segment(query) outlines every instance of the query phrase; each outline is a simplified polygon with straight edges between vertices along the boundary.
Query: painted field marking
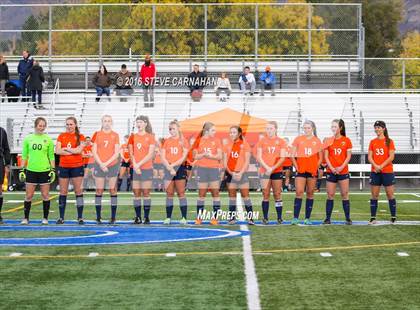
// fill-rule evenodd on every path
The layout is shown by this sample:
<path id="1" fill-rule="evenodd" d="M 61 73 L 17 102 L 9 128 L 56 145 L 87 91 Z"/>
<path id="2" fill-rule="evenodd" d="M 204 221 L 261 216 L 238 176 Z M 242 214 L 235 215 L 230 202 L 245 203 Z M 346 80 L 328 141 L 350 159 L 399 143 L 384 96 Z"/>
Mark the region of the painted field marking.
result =
<path id="1" fill-rule="evenodd" d="M 165 256 L 168 257 L 176 257 L 176 253 L 166 253 Z"/>
<path id="2" fill-rule="evenodd" d="M 95 252 L 92 252 L 88 254 L 88 257 L 95 257 L 99 256 L 99 253 Z"/>
<path id="3" fill-rule="evenodd" d="M 332 257 L 333 255 L 329 252 L 322 252 L 321 251 L 320 256 L 325 257 Z"/>
<path id="4" fill-rule="evenodd" d="M 3 213 L 9 213 L 21 210 L 25 207 L 24 206 L 23 204 L 19 206 L 14 208 L 3 211 Z M 42 199 L 32 203 L 32 207 L 37 205 L 41 205 L 43 202 L 43 200 Z M 53 195 L 50 197 L 50 201 L 58 197 L 58 195 Z M 19 201 L 22 202 L 22 201 L 23 200 Z"/>
<path id="5" fill-rule="evenodd" d="M 397 252 L 397 255 L 401 257 L 405 257 L 409 256 L 409 254 L 405 252 Z"/>
<path id="6" fill-rule="evenodd" d="M 15 252 L 12 253 L 8 256 L 13 257 L 18 257 L 23 255 L 23 253 Z"/>
<path id="7" fill-rule="evenodd" d="M 245 271 L 246 283 L 247 301 L 248 309 L 253 310 L 260 310 L 261 308 L 259 289 L 258 283 L 253 256 L 251 243 L 251 239 L 250 235 L 245 235 L 247 236 L 242 236 L 244 265 Z M 238 191 L 236 199 L 237 211 L 243 216 L 244 211 L 242 205 L 242 198 L 240 193 Z M 248 225 L 240 225 L 240 229 L 244 231 L 249 231 Z"/>

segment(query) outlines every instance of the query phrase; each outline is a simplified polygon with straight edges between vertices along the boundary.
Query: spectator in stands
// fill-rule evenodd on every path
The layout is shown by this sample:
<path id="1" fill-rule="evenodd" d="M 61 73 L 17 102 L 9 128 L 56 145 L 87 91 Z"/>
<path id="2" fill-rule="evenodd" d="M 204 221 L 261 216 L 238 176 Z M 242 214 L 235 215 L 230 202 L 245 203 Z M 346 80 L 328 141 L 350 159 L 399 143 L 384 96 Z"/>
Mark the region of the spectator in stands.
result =
<path id="1" fill-rule="evenodd" d="M 205 84 L 206 83 L 207 75 L 205 71 L 201 72 L 200 72 L 198 64 L 194 64 L 193 69 L 193 70 L 188 76 L 188 88 L 189 86 L 191 96 L 194 101 L 200 101 L 202 97 Z"/>
<path id="2" fill-rule="evenodd" d="M 112 83 L 112 81 L 105 66 L 101 65 L 100 69 L 94 77 L 92 81 L 95 87 L 97 93 L 96 102 L 100 102 L 100 97 L 105 93 L 109 98 L 110 94 L 110 86 Z M 109 100 L 110 102 L 110 97 Z"/>
<path id="3" fill-rule="evenodd" d="M 225 72 L 221 73 L 221 77 L 218 78 L 217 81 L 215 88 L 217 99 L 219 99 L 219 97 L 222 92 L 226 93 L 227 97 L 229 98 L 230 95 L 232 90 L 229 78 L 227 76 Z"/>
<path id="4" fill-rule="evenodd" d="M 254 76 L 250 71 L 250 67 L 248 66 L 246 66 L 243 71 L 239 78 L 239 82 L 240 88 L 243 94 L 245 94 L 248 88 L 249 91 L 250 89 L 250 95 L 253 96 L 255 91 L 256 85 L 256 81 Z"/>
<path id="5" fill-rule="evenodd" d="M 116 85 L 115 90 L 117 96 L 129 96 L 133 93 L 132 82 L 133 82 L 132 78 L 132 74 L 127 68 L 125 64 L 122 64 L 121 69 L 116 75 L 115 73 L 114 80 Z M 126 102 L 128 100 L 125 98 L 120 98 L 121 103 L 122 102 Z"/>
<path id="6" fill-rule="evenodd" d="M 22 53 L 23 58 L 19 61 L 17 70 L 18 72 L 20 82 L 21 92 L 22 97 L 28 96 L 29 96 L 30 93 L 28 89 L 26 84 L 26 80 L 27 74 L 32 67 L 33 65 L 33 59 L 32 57 L 26 49 Z M 27 99 L 26 98 L 22 98 L 22 101 L 27 101 Z"/>
<path id="7" fill-rule="evenodd" d="M 8 66 L 6 62 L 4 57 L 1 54 L 0 57 L 0 88 L 1 98 L 1 102 L 4 102 L 6 94 L 6 83 L 9 79 L 9 73 Z"/>
<path id="8" fill-rule="evenodd" d="M 145 61 L 141 68 L 140 73 L 141 80 L 144 93 L 144 106 L 147 107 L 153 107 L 154 105 L 154 85 L 156 74 L 156 69 L 155 65 L 152 61 L 150 54 L 146 54 L 145 57 Z"/>
<path id="9" fill-rule="evenodd" d="M 40 66 L 38 61 L 34 61 L 33 65 L 29 71 L 27 72 L 26 81 L 28 84 L 28 88 L 31 92 L 32 100 L 33 104 L 36 109 L 45 109 L 42 105 L 42 94 L 43 84 L 45 81 L 44 73 L 42 67 Z M 36 94 L 38 97 L 38 105 L 34 102 L 36 102 Z"/>
<path id="10" fill-rule="evenodd" d="M 266 66 L 265 71 L 265 72 L 261 74 L 260 78 L 261 86 L 261 91 L 260 96 L 264 96 L 265 89 L 266 90 L 271 90 L 271 96 L 275 96 L 275 86 L 276 80 L 275 75 L 271 72 L 271 68 L 268 66 Z"/>

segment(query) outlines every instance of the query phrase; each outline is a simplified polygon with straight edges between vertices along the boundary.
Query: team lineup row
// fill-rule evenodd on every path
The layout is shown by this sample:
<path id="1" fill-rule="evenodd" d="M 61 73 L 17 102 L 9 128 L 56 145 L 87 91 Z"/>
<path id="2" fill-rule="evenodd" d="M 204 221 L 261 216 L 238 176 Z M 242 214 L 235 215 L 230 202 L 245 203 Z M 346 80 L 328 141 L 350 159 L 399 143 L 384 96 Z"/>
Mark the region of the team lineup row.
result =
<path id="1" fill-rule="evenodd" d="M 316 125 L 311 121 L 305 121 L 302 135 L 295 138 L 291 145 L 277 135 L 277 124 L 274 120 L 267 123 L 265 131 L 252 148 L 239 125 L 231 125 L 228 138 L 221 141 L 216 135 L 216 126 L 209 122 L 204 123 L 202 130 L 194 139 L 188 140 L 182 133 L 179 123 L 175 120 L 169 123 L 169 137 L 157 145 L 148 116 L 141 115 L 136 118 L 136 132 L 130 135 L 125 144 L 120 144 L 119 135 L 112 130 L 113 122 L 111 115 L 104 115 L 101 120 L 101 129 L 94 133 L 91 139 L 81 135 L 75 117 L 66 118 L 66 131 L 59 135 L 55 147 L 52 140 L 45 132 L 48 123 L 45 118 L 40 117 L 35 120 L 35 131 L 24 138 L 22 152 L 22 169 L 19 173 L 19 179 L 25 183 L 24 217 L 21 223 L 28 225 L 32 199 L 37 185 L 39 185 L 43 202 L 43 224 L 48 224 L 50 204 L 50 183 L 55 182 L 55 153 L 60 157 L 57 172 L 60 191 L 58 200 L 59 214 L 57 224 L 63 224 L 70 181 L 73 185 L 76 198 L 78 223 L 83 225 L 83 180 L 85 168 L 92 167 L 96 190 L 95 197 L 96 223 L 101 224 L 102 197 L 105 187 L 109 188 L 111 207 L 110 224 L 115 224 L 118 204 L 117 193 L 118 174 L 121 166 L 131 170 L 134 214 L 134 224 L 150 224 L 151 196 L 153 173 L 153 162 L 157 152 L 164 170 L 164 182 L 166 193 L 166 217 L 164 224 L 171 224 L 175 192 L 178 196 L 181 215 L 180 224 L 187 224 L 187 200 L 185 196 L 186 184 L 194 168 L 198 182 L 197 216 L 194 224 L 202 225 L 206 193 L 211 192 L 213 208 L 210 224 L 218 225 L 221 204 L 219 191 L 222 172 L 226 181 L 229 198 L 228 222 L 233 225 L 236 220 L 236 196 L 238 189 L 242 197 L 249 225 L 254 224 L 253 208 L 249 193 L 248 169 L 252 155 L 256 159 L 262 191 L 262 223 L 268 225 L 269 203 L 272 192 L 278 223 L 282 224 L 282 185 L 285 171 L 296 170 L 293 224 L 298 224 L 303 198 L 306 192 L 304 224 L 310 225 L 318 169 L 322 166 L 326 167 L 327 192 L 325 224 L 330 224 L 337 184 L 339 184 L 346 224 L 351 225 L 349 193 L 349 173 L 348 166 L 352 153 L 352 141 L 346 136 L 344 120 L 333 120 L 331 126 L 332 136 L 322 141 L 316 136 Z M 383 184 L 388 198 L 392 224 L 396 219 L 396 201 L 394 197 L 394 176 L 392 162 L 394 158 L 395 146 L 383 121 L 376 121 L 373 128 L 377 137 L 370 142 L 368 159 L 372 166 L 370 181 L 372 194 L 370 202 L 371 218 L 369 224 L 375 224 L 380 188 Z M 0 213 L 3 201 L 0 191 Z M 5 167 L 3 162 L 1 174 L 3 176 Z"/>

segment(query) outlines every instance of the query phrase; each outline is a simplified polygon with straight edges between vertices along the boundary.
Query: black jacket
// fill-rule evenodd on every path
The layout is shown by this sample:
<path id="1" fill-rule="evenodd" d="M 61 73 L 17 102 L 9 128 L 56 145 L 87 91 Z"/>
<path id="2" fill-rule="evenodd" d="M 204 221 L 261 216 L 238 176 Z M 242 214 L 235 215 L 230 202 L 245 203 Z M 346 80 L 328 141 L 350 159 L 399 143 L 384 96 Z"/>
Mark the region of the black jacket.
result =
<path id="1" fill-rule="evenodd" d="M 9 165 L 11 160 L 10 150 L 8 142 L 7 135 L 6 131 L 1 127 L 0 128 L 0 164 Z"/>
<path id="2" fill-rule="evenodd" d="M 31 90 L 42 90 L 42 84 L 45 80 L 43 69 L 38 65 L 34 65 L 29 71 L 27 74 L 26 78 L 28 82 L 28 88 Z"/>
<path id="3" fill-rule="evenodd" d="M 196 89 L 203 89 L 205 86 L 207 80 L 207 76 L 206 72 L 198 72 L 192 71 L 188 76 L 188 86 L 191 92 L 192 91 Z"/>
<path id="4" fill-rule="evenodd" d="M 9 72 L 8 67 L 5 61 L 4 63 L 0 64 L 0 80 L 9 80 Z"/>

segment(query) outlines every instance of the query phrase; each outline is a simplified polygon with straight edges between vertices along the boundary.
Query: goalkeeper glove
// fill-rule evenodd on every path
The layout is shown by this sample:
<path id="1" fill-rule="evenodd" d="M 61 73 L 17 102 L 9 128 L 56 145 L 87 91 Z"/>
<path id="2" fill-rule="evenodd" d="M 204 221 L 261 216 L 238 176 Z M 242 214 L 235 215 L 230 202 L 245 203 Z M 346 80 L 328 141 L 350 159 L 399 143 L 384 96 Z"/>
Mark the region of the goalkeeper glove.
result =
<path id="1" fill-rule="evenodd" d="M 25 169 L 21 169 L 19 172 L 18 177 L 20 182 L 24 183 L 26 180 L 26 173 Z"/>
<path id="2" fill-rule="evenodd" d="M 49 177 L 49 183 L 53 183 L 54 182 L 56 178 L 56 174 L 54 169 L 51 169 L 48 175 Z"/>

